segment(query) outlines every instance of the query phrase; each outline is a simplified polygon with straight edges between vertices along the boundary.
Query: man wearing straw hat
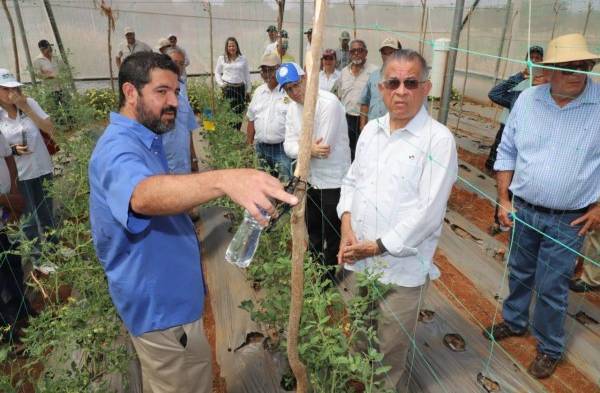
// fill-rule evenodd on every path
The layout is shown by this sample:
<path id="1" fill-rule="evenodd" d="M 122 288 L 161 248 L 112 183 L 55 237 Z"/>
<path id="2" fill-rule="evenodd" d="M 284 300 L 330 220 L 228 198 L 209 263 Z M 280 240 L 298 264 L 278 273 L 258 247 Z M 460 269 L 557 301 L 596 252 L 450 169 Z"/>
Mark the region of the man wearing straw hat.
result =
<path id="1" fill-rule="evenodd" d="M 568 303 L 569 280 L 573 273 L 577 254 L 588 231 L 600 228 L 600 206 L 597 202 L 600 197 L 600 85 L 586 75 L 600 59 L 600 55 L 589 52 L 585 38 L 580 34 L 568 34 L 556 38 L 549 43 L 544 61 L 544 73 L 549 83 L 525 90 L 518 98 L 510 114 L 503 134 L 494 168 L 497 172 L 498 194 L 500 206 L 499 218 L 501 225 L 513 227 L 513 241 L 509 258 L 509 294 L 503 304 L 503 322 L 487 329 L 483 334 L 496 342 L 512 336 L 523 336 L 528 332 L 530 304 L 535 291 L 536 302 L 532 318 L 532 331 L 536 338 L 538 354 L 529 367 L 530 374 L 539 379 L 551 376 L 565 351 L 566 338 L 564 324 Z M 509 197 L 509 190 L 514 194 L 513 201 Z"/>
<path id="2" fill-rule="evenodd" d="M 117 67 L 121 68 L 120 67 L 123 61 L 130 55 L 134 53 L 141 52 L 152 52 L 151 47 L 145 43 L 136 39 L 134 28 L 128 27 L 124 28 L 124 33 L 126 40 L 120 44 L 118 53 L 115 60 L 116 60 Z"/>

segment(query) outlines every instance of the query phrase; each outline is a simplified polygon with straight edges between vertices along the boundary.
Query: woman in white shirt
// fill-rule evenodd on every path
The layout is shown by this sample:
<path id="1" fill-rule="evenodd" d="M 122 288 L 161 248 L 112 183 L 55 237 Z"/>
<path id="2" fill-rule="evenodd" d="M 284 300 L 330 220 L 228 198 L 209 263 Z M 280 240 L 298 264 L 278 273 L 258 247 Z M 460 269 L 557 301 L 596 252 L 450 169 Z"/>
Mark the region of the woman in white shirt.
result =
<path id="1" fill-rule="evenodd" d="M 336 69 L 336 54 L 335 50 L 331 49 L 326 49 L 323 53 L 321 59 L 321 70 L 319 74 L 319 88 L 327 91 L 331 92 L 334 85 L 341 75 L 340 71 Z"/>
<path id="2" fill-rule="evenodd" d="M 224 55 L 219 57 L 216 65 L 215 74 L 216 83 L 222 88 L 224 98 L 229 102 L 231 107 L 236 114 L 242 115 L 245 110 L 245 103 L 249 97 L 252 87 L 250 79 L 250 74 L 248 62 L 241 52 L 237 40 L 233 37 L 228 37 L 225 43 Z M 241 121 L 235 126 L 239 130 L 241 127 Z"/>
<path id="3" fill-rule="evenodd" d="M 54 227 L 54 220 L 52 210 L 52 201 L 45 188 L 44 183 L 52 180 L 53 165 L 48 151 L 42 137 L 41 130 L 53 137 L 54 128 L 48 114 L 43 111 L 36 101 L 23 95 L 20 90 L 21 84 L 5 69 L 0 69 L 0 131 L 11 147 L 15 160 L 17 169 L 18 187 L 25 200 L 25 219 L 23 229 L 28 239 L 41 238 L 40 228 L 46 230 Z"/>

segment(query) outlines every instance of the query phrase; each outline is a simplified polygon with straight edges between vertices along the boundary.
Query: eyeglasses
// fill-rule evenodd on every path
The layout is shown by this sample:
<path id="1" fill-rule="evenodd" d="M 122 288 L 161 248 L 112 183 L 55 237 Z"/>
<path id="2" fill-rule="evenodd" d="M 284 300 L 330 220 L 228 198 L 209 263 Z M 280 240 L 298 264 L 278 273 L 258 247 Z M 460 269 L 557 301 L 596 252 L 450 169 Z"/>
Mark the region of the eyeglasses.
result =
<path id="1" fill-rule="evenodd" d="M 329 60 L 327 61 L 333 60 L 336 58 L 333 56 L 323 56 L 322 59 L 325 60 Z"/>
<path id="2" fill-rule="evenodd" d="M 581 63 L 575 63 L 555 64 L 554 66 L 561 69 L 560 71 L 562 75 L 570 75 L 574 73 L 575 70 L 580 71 L 589 72 L 593 68 L 594 64 L 593 62 L 583 62 Z"/>
<path id="3" fill-rule="evenodd" d="M 366 52 L 366 49 L 364 48 L 354 48 L 349 51 L 352 54 L 362 53 Z"/>
<path id="4" fill-rule="evenodd" d="M 417 79 L 406 79 L 402 81 L 397 78 L 391 78 L 386 80 L 380 81 L 383 87 L 388 90 L 397 90 L 403 82 L 405 88 L 409 90 L 414 90 L 418 88 L 421 83 L 425 83 L 427 81 L 420 81 Z"/>

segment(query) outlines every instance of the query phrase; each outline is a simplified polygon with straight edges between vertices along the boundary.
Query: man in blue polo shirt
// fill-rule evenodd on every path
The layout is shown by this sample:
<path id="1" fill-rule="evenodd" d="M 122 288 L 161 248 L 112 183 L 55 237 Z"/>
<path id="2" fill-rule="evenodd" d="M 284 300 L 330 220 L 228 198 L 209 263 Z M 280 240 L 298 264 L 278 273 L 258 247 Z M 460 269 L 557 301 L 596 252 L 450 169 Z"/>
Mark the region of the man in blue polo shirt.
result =
<path id="1" fill-rule="evenodd" d="M 89 169 L 90 193 L 90 218 L 94 243 L 98 257 L 105 270 L 112 300 L 130 334 L 141 364 L 145 392 L 210 392 L 212 388 L 210 348 L 202 328 L 202 316 L 205 290 L 200 262 L 200 248 L 191 220 L 185 213 L 192 207 L 225 195 L 244 207 L 263 224 L 267 224 L 260 208 L 273 215 L 274 209 L 269 197 L 293 204 L 298 200 L 285 192 L 278 180 L 262 172 L 250 169 L 211 171 L 199 174 L 173 175 L 169 173 L 161 136 L 173 127 L 177 113 L 179 88 L 176 65 L 167 55 L 144 52 L 131 55 L 123 62 L 119 72 L 119 113 L 111 113 L 109 125 L 99 140 L 91 158 Z"/>

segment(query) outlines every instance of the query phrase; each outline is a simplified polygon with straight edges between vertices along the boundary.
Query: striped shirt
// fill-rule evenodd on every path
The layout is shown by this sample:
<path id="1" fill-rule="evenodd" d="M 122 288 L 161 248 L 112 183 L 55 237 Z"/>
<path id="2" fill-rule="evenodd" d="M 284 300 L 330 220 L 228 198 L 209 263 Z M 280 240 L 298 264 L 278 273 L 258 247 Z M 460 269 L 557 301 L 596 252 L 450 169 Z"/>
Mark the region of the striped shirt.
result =
<path id="1" fill-rule="evenodd" d="M 508 118 L 494 167 L 495 171 L 514 171 L 510 190 L 517 196 L 533 204 L 555 209 L 572 210 L 583 208 L 597 201 L 600 197 L 600 85 L 588 78 L 586 86 L 582 94 L 562 108 L 557 105 L 550 93 L 550 83 L 525 90 L 518 98 Z"/>

